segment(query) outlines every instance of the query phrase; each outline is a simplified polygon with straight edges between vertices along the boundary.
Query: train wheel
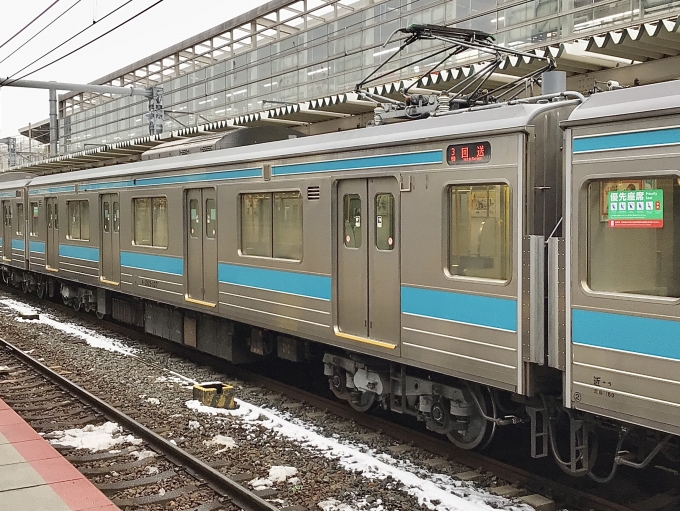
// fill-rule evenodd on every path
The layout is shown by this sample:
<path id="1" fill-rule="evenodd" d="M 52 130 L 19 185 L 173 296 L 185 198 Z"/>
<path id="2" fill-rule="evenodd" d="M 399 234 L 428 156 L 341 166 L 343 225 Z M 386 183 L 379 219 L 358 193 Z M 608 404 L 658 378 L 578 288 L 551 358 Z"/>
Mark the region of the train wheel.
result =
<path id="1" fill-rule="evenodd" d="M 10 274 L 8 270 L 7 269 L 3 269 L 1 273 L 2 273 L 2 280 L 5 285 L 8 285 L 10 280 Z"/>
<path id="2" fill-rule="evenodd" d="M 43 299 L 45 297 L 46 291 L 46 283 L 44 282 L 38 282 L 36 286 L 36 295 L 37 295 L 39 299 Z"/>
<path id="3" fill-rule="evenodd" d="M 103 320 L 106 314 L 102 312 L 96 311 L 95 313 L 97 318 L 100 320 Z"/>
<path id="4" fill-rule="evenodd" d="M 483 449 L 489 445 L 495 435 L 496 423 L 486 420 L 475 404 L 475 413 L 467 417 L 461 418 L 468 422 L 467 428 L 450 432 L 446 435 L 453 444 L 462 449 L 469 450 L 477 448 Z M 497 414 L 497 410 L 493 395 L 488 388 L 476 385 L 470 385 L 469 389 L 476 399 L 484 415 L 491 417 L 496 418 Z"/>
<path id="5" fill-rule="evenodd" d="M 352 408 L 358 411 L 363 412 L 370 410 L 376 402 L 377 395 L 373 392 L 367 391 L 361 393 L 358 396 L 356 395 L 351 396 L 348 400 L 349 403 Z"/>
<path id="6" fill-rule="evenodd" d="M 24 280 L 22 280 L 21 285 L 22 291 L 26 294 L 30 293 L 29 292 L 29 285 L 28 281 Z"/>
<path id="7" fill-rule="evenodd" d="M 81 307 L 81 302 L 78 298 L 74 298 L 72 304 L 73 309 L 77 312 L 80 311 Z"/>

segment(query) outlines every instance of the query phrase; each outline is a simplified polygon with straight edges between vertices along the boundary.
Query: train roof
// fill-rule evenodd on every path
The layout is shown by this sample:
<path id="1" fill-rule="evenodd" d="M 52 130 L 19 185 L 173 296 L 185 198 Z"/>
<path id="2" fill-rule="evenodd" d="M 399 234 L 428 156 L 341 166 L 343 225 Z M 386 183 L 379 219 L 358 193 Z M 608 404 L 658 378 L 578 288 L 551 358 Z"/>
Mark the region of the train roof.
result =
<path id="1" fill-rule="evenodd" d="M 314 154 L 333 153 L 353 149 L 392 146 L 402 143 L 451 137 L 519 131 L 532 124 L 534 117 L 542 112 L 567 104 L 567 101 L 544 104 L 523 103 L 511 105 L 504 104 L 497 107 L 463 112 L 457 114 L 368 128 L 338 132 L 248 146 L 125 164 L 36 177 L 31 181 L 30 186 L 41 186 L 67 182 L 81 182 L 93 179 L 105 179 L 131 175 L 141 175 L 175 170 L 202 169 L 215 166 L 276 159 Z M 0 182 L 0 189 L 5 188 Z"/>
<path id="2" fill-rule="evenodd" d="M 608 122 L 618 120 L 633 119 L 645 116 L 671 115 L 680 113 L 680 79 L 656 84 L 627 88 L 594 94 L 588 98 L 572 112 L 568 119 L 560 123 L 564 127 Z"/>
<path id="3" fill-rule="evenodd" d="M 28 185 L 31 181 L 31 178 L 18 178 L 20 179 L 0 180 L 0 189 L 7 190 L 14 190 L 21 189 Z"/>

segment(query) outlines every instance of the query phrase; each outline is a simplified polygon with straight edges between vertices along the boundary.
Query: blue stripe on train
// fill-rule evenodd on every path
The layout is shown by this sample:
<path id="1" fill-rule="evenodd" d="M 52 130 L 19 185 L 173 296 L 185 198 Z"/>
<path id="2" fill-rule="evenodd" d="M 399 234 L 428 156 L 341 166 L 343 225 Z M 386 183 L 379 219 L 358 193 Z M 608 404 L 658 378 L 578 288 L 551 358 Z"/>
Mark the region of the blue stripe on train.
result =
<path id="1" fill-rule="evenodd" d="M 680 144 L 680 128 L 663 128 L 643 131 L 579 137 L 574 138 L 573 143 L 573 152 L 577 153 L 593 151 L 598 151 L 618 149 L 626 149 L 657 146 L 661 145 Z"/>
<path id="2" fill-rule="evenodd" d="M 680 360 L 680 321 L 666 320 L 644 317 L 576 309 L 572 309 L 572 343 L 625 351 L 633 353 L 662 357 L 671 359 Z"/>
<path id="3" fill-rule="evenodd" d="M 331 278 L 327 276 L 268 269 L 222 263 L 218 264 L 218 280 L 222 283 L 244 286 L 326 300 L 331 300 Z"/>
<path id="4" fill-rule="evenodd" d="M 30 252 L 32 252 L 44 254 L 45 252 L 45 244 L 44 242 L 36 241 L 30 241 L 29 244 L 29 248 Z"/>
<path id="5" fill-rule="evenodd" d="M 238 179 L 262 176 L 262 168 L 248 168 L 246 169 L 237 169 L 220 171 L 178 175 L 143 178 L 139 178 L 132 180 L 96 183 L 86 183 L 79 185 L 79 191 L 88 191 L 104 189 L 136 187 L 145 186 L 154 186 L 171 184 Z"/>
<path id="6" fill-rule="evenodd" d="M 71 192 L 75 192 L 75 186 L 71 185 L 66 186 L 50 187 L 46 188 L 32 189 L 28 191 L 29 195 L 41 195 L 54 193 Z"/>
<path id="7" fill-rule="evenodd" d="M 272 175 L 282 175 L 317 172 L 352 170 L 385 167 L 390 167 L 423 164 L 434 164 L 443 162 L 442 150 L 429 151 L 390 155 L 344 159 L 307 163 L 280 165 L 272 166 Z"/>
<path id="8" fill-rule="evenodd" d="M 158 272 L 182 276 L 184 273 L 184 263 L 183 258 L 179 257 L 165 256 L 161 255 L 132 252 L 120 251 L 120 262 L 121 266 L 142 270 Z"/>
<path id="9" fill-rule="evenodd" d="M 516 332 L 517 328 L 517 301 L 513 299 L 483 296 L 431 289 L 427 289 L 408 286 L 401 286 L 401 309 L 404 313 L 452 321 L 477 326 L 493 328 Z"/>
<path id="10" fill-rule="evenodd" d="M 25 246 L 24 240 L 18 239 L 13 239 L 11 242 L 11 248 L 17 250 L 24 250 Z"/>
<path id="11" fill-rule="evenodd" d="M 62 257 L 72 258 L 84 260 L 92 262 L 99 262 L 99 250 L 98 248 L 73 245 L 59 244 L 59 256 Z"/>

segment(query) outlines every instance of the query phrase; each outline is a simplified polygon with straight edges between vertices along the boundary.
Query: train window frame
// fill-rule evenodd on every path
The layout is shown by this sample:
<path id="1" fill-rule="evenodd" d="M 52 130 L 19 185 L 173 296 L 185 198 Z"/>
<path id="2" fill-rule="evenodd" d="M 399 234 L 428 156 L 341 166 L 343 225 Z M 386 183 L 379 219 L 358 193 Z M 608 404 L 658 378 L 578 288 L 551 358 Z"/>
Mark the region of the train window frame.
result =
<path id="1" fill-rule="evenodd" d="M 238 253 L 239 257 L 266 259 L 280 261 L 288 263 L 301 264 L 304 258 L 304 209 L 305 199 L 300 188 L 291 188 L 289 189 L 259 190 L 243 191 L 238 194 L 238 214 L 237 218 L 238 226 Z M 299 252 L 299 259 L 275 256 L 275 199 L 276 195 L 289 194 L 294 194 L 298 195 L 300 207 L 299 214 L 299 224 L 300 228 L 299 237 L 300 241 Z M 267 253 L 251 254 L 245 252 L 243 248 L 244 224 L 244 197 L 252 195 L 268 196 L 269 205 L 268 226 L 268 234 Z"/>
<path id="2" fill-rule="evenodd" d="M 17 215 L 18 221 L 17 220 L 16 233 L 14 233 L 18 236 L 23 236 L 24 232 L 24 205 L 21 201 L 16 204 Z"/>
<path id="3" fill-rule="evenodd" d="M 132 245 L 145 248 L 161 250 L 167 250 L 169 246 L 169 226 L 168 222 L 169 218 L 169 201 L 167 195 L 145 195 L 131 198 L 132 222 Z M 137 221 L 138 217 L 136 203 L 143 200 L 149 200 L 149 224 L 148 226 L 150 238 L 150 243 L 140 243 L 138 240 Z M 157 236 L 155 231 L 156 225 L 154 214 L 155 201 L 165 200 L 165 231 L 164 236 L 165 244 L 156 244 L 156 240 Z"/>
<path id="4" fill-rule="evenodd" d="M 29 204 L 29 211 L 31 215 L 29 223 L 29 237 L 39 237 L 39 202 L 35 201 L 31 201 Z"/>
<path id="5" fill-rule="evenodd" d="M 67 239 L 77 241 L 90 241 L 90 216 L 89 199 L 79 199 L 77 200 L 70 200 L 66 201 L 66 208 L 68 217 L 67 232 Z M 75 217 L 72 217 L 71 205 L 73 204 L 78 215 L 78 229 L 77 236 L 74 236 Z M 85 236 L 83 233 L 83 212 L 87 212 L 86 221 Z"/>
<path id="6" fill-rule="evenodd" d="M 442 225 L 442 240 L 443 272 L 447 279 L 456 281 L 473 282 L 503 287 L 511 284 L 514 279 L 516 251 L 516 230 L 514 225 L 516 214 L 514 210 L 514 191 L 513 186 L 509 180 L 503 178 L 480 181 L 472 180 L 451 181 L 444 184 L 442 201 L 445 214 L 445 220 Z M 503 218 L 508 227 L 505 254 L 507 258 L 506 278 L 497 278 L 473 275 L 459 275 L 451 271 L 453 220 L 452 189 L 457 188 L 470 188 L 482 186 L 507 186 L 507 218 Z"/>
<path id="7" fill-rule="evenodd" d="M 217 235 L 217 212 L 216 208 L 217 202 L 216 198 L 206 198 L 205 200 L 204 231 L 207 239 L 216 239 Z M 214 216 L 210 213 L 214 211 Z"/>
<path id="8" fill-rule="evenodd" d="M 618 173 L 590 175 L 583 179 L 578 189 L 577 203 L 572 207 L 576 209 L 578 217 L 577 230 L 577 236 L 579 251 L 575 259 L 578 263 L 578 284 L 582 292 L 588 296 L 624 301 L 642 302 L 675 305 L 680 304 L 680 286 L 678 290 L 678 296 L 667 296 L 639 293 L 629 293 L 622 291 L 611 291 L 593 288 L 590 283 L 591 259 L 591 228 L 589 187 L 591 183 L 609 181 L 642 182 L 659 179 L 675 179 L 678 187 L 680 184 L 680 168 L 671 170 L 649 171 L 623 174 Z M 607 222 L 601 215 L 601 203 L 598 212 L 601 222 Z M 621 229 L 622 232 L 630 229 Z"/>

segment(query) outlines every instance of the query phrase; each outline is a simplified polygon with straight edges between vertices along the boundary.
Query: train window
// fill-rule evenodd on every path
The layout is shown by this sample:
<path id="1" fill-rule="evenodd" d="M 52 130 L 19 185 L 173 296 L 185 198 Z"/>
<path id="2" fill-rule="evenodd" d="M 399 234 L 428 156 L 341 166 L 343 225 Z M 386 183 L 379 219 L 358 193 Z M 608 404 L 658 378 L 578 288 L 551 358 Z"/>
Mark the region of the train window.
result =
<path id="1" fill-rule="evenodd" d="M 394 223 L 394 196 L 391 194 L 376 194 L 375 199 L 375 241 L 377 250 L 392 250 L 394 247 L 394 238 L 395 234 Z"/>
<path id="2" fill-rule="evenodd" d="M 109 202 L 105 201 L 103 204 L 103 224 L 104 232 L 109 234 L 111 226 L 110 224 L 111 220 L 110 215 L 110 206 Z"/>
<path id="3" fill-rule="evenodd" d="M 271 242 L 272 244 L 271 227 L 271 194 L 243 194 L 241 197 L 241 252 L 245 255 L 250 255 L 272 257 Z"/>
<path id="4" fill-rule="evenodd" d="M 37 237 L 38 235 L 39 211 L 39 206 L 38 202 L 31 202 L 30 205 L 31 218 L 30 219 L 30 228 L 29 232 L 30 236 Z"/>
<path id="5" fill-rule="evenodd" d="M 190 237 L 197 238 L 199 234 L 200 222 L 201 221 L 198 209 L 199 207 L 199 203 L 198 199 L 191 199 L 189 207 L 190 213 Z"/>
<path id="6" fill-rule="evenodd" d="M 19 235 L 23 235 L 24 213 L 23 203 L 18 203 L 16 207 L 17 211 L 17 227 L 16 234 Z"/>
<path id="7" fill-rule="evenodd" d="M 303 235 L 302 224 L 302 199 L 301 192 L 281 192 L 273 194 L 274 205 L 273 214 L 273 257 L 295 260 L 302 260 L 302 254 Z"/>
<path id="8" fill-rule="evenodd" d="M 483 185 L 452 186 L 449 191 L 449 255 L 448 268 L 451 275 L 508 281 L 511 273 L 510 186 L 503 184 Z"/>
<path id="9" fill-rule="evenodd" d="M 299 191 L 287 192 L 245 194 L 241 195 L 241 254 L 246 255 L 253 255 L 294 260 L 302 260 L 302 252 L 303 235 L 302 226 L 302 196 Z"/>
<path id="10" fill-rule="evenodd" d="M 53 223 L 53 219 L 52 204 L 51 202 L 47 204 L 47 213 L 48 229 L 52 229 Z"/>
<path id="11" fill-rule="evenodd" d="M 205 233 L 208 238 L 213 239 L 216 237 L 217 227 L 216 204 L 215 199 L 207 199 L 205 209 Z"/>
<path id="12" fill-rule="evenodd" d="M 360 248 L 362 243 L 361 218 L 361 199 L 359 195 L 353 194 L 348 194 L 343 197 L 344 230 L 343 237 L 345 246 L 349 248 Z"/>
<path id="13" fill-rule="evenodd" d="M 136 245 L 147 246 L 151 246 L 152 242 L 151 233 L 152 229 L 151 206 L 151 199 L 149 198 L 133 199 L 134 207 L 134 242 Z"/>
<path id="14" fill-rule="evenodd" d="M 134 241 L 135 245 L 167 248 L 168 244 L 168 221 L 167 198 L 163 197 L 154 197 L 152 198 L 139 198 L 133 199 L 134 229 Z"/>
<path id="15" fill-rule="evenodd" d="M 120 232 L 120 212 L 119 203 L 117 202 L 113 202 L 112 217 L 113 215 L 113 232 L 118 233 Z M 55 212 L 56 210 L 56 205 L 55 207 Z"/>
<path id="16" fill-rule="evenodd" d="M 39 206 L 38 202 L 30 202 L 30 209 L 29 207 L 30 212 L 29 227 L 30 227 L 29 231 L 29 235 L 34 237 L 38 236 L 39 212 Z"/>
<path id="17" fill-rule="evenodd" d="M 168 244 L 168 221 L 167 198 L 163 197 L 157 197 L 152 199 L 153 230 L 152 233 L 152 245 L 158 247 L 167 248 Z"/>
<path id="18" fill-rule="evenodd" d="M 58 206 L 55 202 L 54 207 L 54 229 L 59 229 L 58 214 Z"/>
<path id="19" fill-rule="evenodd" d="M 68 229 L 68 238 L 71 239 L 88 241 L 90 237 L 89 234 L 89 201 L 85 200 L 81 200 L 77 201 L 67 201 L 67 208 L 69 216 Z M 57 226 L 56 204 L 55 207 L 55 228 L 59 228 Z"/>
<path id="20" fill-rule="evenodd" d="M 677 262 L 680 258 L 680 178 L 663 176 L 652 178 L 618 180 L 597 180 L 589 182 L 587 190 L 587 284 L 593 291 L 667 297 L 680 297 L 680 271 Z"/>

